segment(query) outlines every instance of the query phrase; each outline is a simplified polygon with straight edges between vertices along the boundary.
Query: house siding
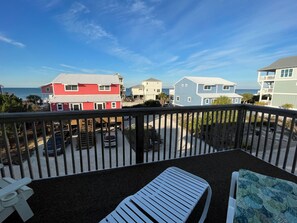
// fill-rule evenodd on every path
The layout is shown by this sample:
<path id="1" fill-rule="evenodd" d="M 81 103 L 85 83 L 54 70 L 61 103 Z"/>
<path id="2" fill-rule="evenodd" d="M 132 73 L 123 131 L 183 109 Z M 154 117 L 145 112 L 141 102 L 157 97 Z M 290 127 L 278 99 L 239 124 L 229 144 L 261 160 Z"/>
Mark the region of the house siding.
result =
<path id="1" fill-rule="evenodd" d="M 281 106 L 287 103 L 289 104 L 293 104 L 294 108 L 297 108 L 297 95 L 288 95 L 278 94 L 274 94 L 272 98 L 272 106 Z"/>
<path id="2" fill-rule="evenodd" d="M 49 85 L 42 86 L 41 89 L 41 93 L 44 94 L 52 94 L 53 92 L 52 84 L 47 84 Z"/>
<path id="3" fill-rule="evenodd" d="M 189 80 L 184 78 L 175 85 L 174 102 L 174 104 L 184 106 L 200 105 L 201 103 L 201 97 L 199 97 L 196 93 L 197 88 L 197 84 Z M 178 95 L 180 99 L 178 102 L 176 99 L 176 98 Z M 191 102 L 188 102 L 188 97 L 191 97 Z"/>
<path id="4" fill-rule="evenodd" d="M 78 86 L 78 90 L 76 91 L 65 91 L 65 86 L 66 85 L 62 84 L 55 83 L 54 86 L 55 95 L 81 95 L 100 94 L 119 94 L 120 92 L 120 86 L 117 84 L 112 84 L 110 90 L 111 91 L 99 91 L 99 85 L 97 84 L 79 84 Z"/>
<path id="5" fill-rule="evenodd" d="M 217 85 L 217 93 L 235 93 L 235 86 L 226 85 L 228 86 L 229 86 L 229 90 L 224 90 L 223 88 L 225 85 Z"/>
<path id="6" fill-rule="evenodd" d="M 273 93 L 284 93 L 288 94 L 293 93 L 297 94 L 297 80 L 284 80 L 280 81 L 276 81 L 274 85 L 274 89 Z"/>
<path id="7" fill-rule="evenodd" d="M 198 84 L 198 92 L 197 90 L 198 94 L 205 93 L 216 93 L 217 92 L 216 85 L 211 85 L 211 89 L 207 90 L 204 89 L 204 84 Z"/>

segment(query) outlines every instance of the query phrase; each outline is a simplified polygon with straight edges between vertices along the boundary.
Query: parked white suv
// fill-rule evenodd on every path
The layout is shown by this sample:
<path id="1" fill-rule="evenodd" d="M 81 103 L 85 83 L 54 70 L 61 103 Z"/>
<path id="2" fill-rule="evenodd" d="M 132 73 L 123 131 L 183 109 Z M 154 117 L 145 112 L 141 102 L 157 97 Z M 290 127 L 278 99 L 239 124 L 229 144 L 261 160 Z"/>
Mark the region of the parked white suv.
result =
<path id="1" fill-rule="evenodd" d="M 116 137 L 115 132 L 112 131 L 110 132 L 105 133 L 104 138 L 104 146 L 105 148 L 114 147 L 116 146 Z"/>

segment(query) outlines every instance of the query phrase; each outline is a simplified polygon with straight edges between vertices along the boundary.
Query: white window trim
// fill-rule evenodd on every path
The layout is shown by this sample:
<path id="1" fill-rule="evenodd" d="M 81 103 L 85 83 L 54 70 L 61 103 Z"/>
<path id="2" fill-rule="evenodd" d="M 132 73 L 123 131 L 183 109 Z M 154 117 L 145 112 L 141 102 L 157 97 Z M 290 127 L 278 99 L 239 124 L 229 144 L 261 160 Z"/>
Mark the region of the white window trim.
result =
<path id="1" fill-rule="evenodd" d="M 63 111 L 64 110 L 63 105 L 63 103 L 57 103 L 56 105 L 57 111 Z M 62 106 L 60 110 L 59 108 L 59 105 Z"/>
<path id="2" fill-rule="evenodd" d="M 204 84 L 203 89 L 207 91 L 211 91 L 212 89 L 211 85 L 205 85 Z M 207 89 L 209 88 L 205 88 L 209 86 L 211 88 Z"/>
<path id="3" fill-rule="evenodd" d="M 191 102 L 191 97 L 188 97 L 187 100 L 187 102 Z"/>
<path id="4" fill-rule="evenodd" d="M 207 98 L 204 99 L 204 104 L 209 104 L 209 99 Z"/>
<path id="5" fill-rule="evenodd" d="M 98 110 L 98 104 L 101 104 L 102 106 L 102 110 L 105 110 L 106 109 L 106 105 L 105 102 L 95 102 L 94 105 L 94 109 L 97 110 Z"/>
<path id="6" fill-rule="evenodd" d="M 99 91 L 111 91 L 111 85 L 98 85 L 98 89 Z M 102 89 L 104 90 L 100 89 L 100 87 L 104 87 L 104 89 Z M 109 87 L 109 89 L 107 90 L 106 87 Z"/>
<path id="7" fill-rule="evenodd" d="M 294 69 L 292 68 L 289 68 L 285 69 L 281 69 L 280 72 L 280 78 L 292 78 L 293 76 Z M 290 70 L 292 70 L 292 73 L 290 77 L 290 74 Z M 285 76 L 286 74 L 286 70 L 287 72 L 287 76 Z M 282 75 L 283 72 L 283 77 Z"/>
<path id="8" fill-rule="evenodd" d="M 112 109 L 116 109 L 117 108 L 116 103 L 117 102 L 111 102 L 111 107 Z"/>
<path id="9" fill-rule="evenodd" d="M 180 96 L 176 96 L 176 101 L 180 101 Z"/>
<path id="10" fill-rule="evenodd" d="M 64 87 L 65 92 L 66 91 L 79 91 L 79 86 L 74 84 L 65 84 Z M 77 90 L 67 90 L 66 87 L 67 86 L 77 86 Z"/>
<path id="11" fill-rule="evenodd" d="M 231 86 L 229 85 L 223 85 L 222 90 L 225 91 L 229 91 Z M 227 89 L 224 89 L 224 87 L 227 87 Z"/>
<path id="12" fill-rule="evenodd" d="M 73 108 L 74 105 L 78 105 L 80 109 L 78 110 L 83 110 L 83 104 L 81 103 L 71 103 L 69 104 L 69 108 L 71 111 L 75 111 Z"/>
<path id="13" fill-rule="evenodd" d="M 238 103 L 238 98 L 234 98 L 234 103 Z"/>

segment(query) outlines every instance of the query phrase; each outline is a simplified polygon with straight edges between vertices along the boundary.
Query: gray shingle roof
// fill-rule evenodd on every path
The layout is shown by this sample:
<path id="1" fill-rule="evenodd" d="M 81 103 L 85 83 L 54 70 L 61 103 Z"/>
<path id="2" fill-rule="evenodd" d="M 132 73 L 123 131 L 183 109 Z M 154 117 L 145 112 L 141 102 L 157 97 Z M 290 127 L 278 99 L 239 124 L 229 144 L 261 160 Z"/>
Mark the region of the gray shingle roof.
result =
<path id="1" fill-rule="evenodd" d="M 143 89 L 145 87 L 142 85 L 136 85 L 131 87 L 132 88 L 139 88 Z"/>
<path id="2" fill-rule="evenodd" d="M 105 85 L 116 84 L 120 84 L 119 77 L 116 75 L 96 74 L 61 74 L 55 78 L 52 82 L 54 83 L 71 84 L 94 84 Z"/>
<path id="3" fill-rule="evenodd" d="M 276 61 L 270 65 L 266 67 L 260 69 L 257 71 L 272 71 L 277 69 L 286 68 L 297 67 L 297 56 L 292 56 L 284 58 L 283 58 Z"/>
<path id="4" fill-rule="evenodd" d="M 150 78 L 146 80 L 143 81 L 150 82 L 161 82 L 161 81 L 154 78 Z"/>

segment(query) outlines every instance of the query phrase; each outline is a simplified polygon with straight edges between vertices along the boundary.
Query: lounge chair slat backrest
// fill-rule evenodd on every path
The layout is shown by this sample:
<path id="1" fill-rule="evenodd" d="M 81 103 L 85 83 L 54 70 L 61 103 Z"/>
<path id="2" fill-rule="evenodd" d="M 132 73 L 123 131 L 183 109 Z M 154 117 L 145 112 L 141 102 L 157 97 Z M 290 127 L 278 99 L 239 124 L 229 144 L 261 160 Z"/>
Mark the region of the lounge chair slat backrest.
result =
<path id="1" fill-rule="evenodd" d="M 154 222 L 185 222 L 199 201 L 203 194 L 207 192 L 207 198 L 205 203 L 203 212 L 200 218 L 199 222 L 204 222 L 207 214 L 210 203 L 212 191 L 208 183 L 203 179 L 190 173 L 175 167 L 170 167 L 163 172 L 152 181 L 135 194 L 123 200 L 114 211 L 100 222 L 105 222 L 105 220 L 110 218 L 115 212 L 128 222 L 136 221 L 137 222 L 148 222 L 152 220 Z M 128 217 L 125 215 L 129 213 Z M 119 216 L 113 216 L 117 218 Z"/>

